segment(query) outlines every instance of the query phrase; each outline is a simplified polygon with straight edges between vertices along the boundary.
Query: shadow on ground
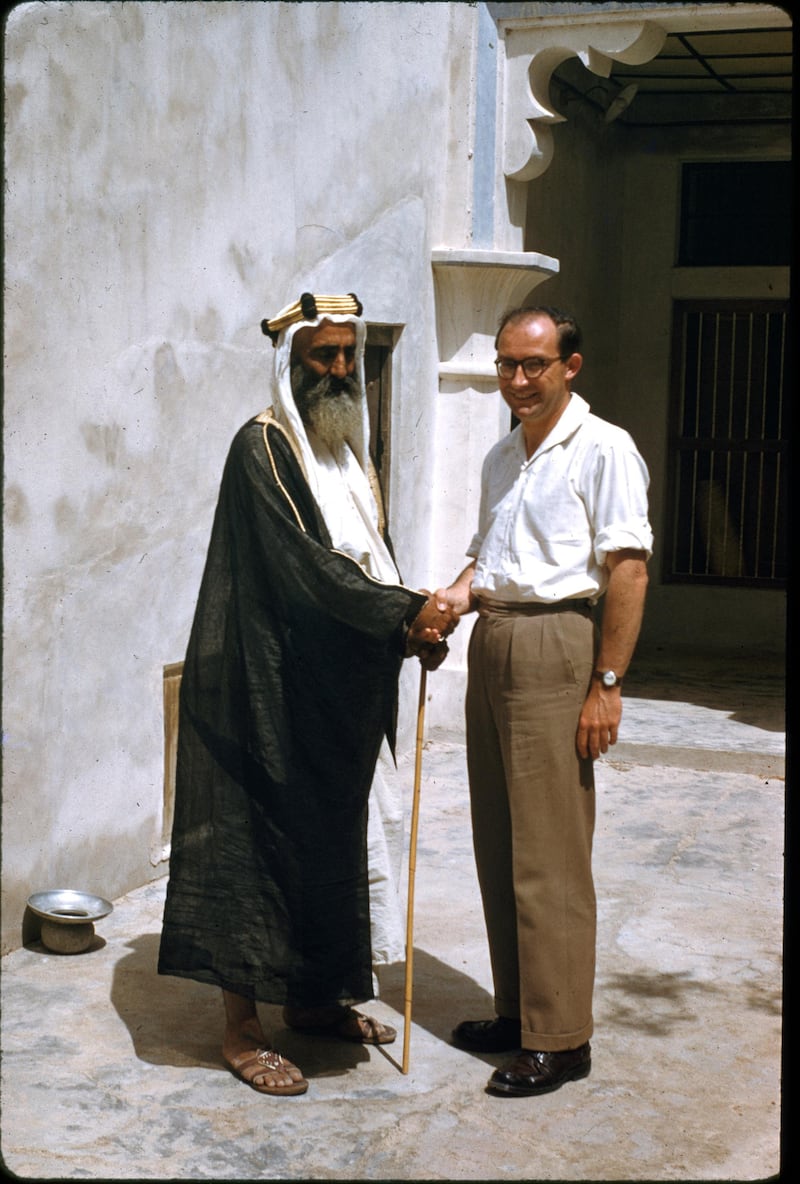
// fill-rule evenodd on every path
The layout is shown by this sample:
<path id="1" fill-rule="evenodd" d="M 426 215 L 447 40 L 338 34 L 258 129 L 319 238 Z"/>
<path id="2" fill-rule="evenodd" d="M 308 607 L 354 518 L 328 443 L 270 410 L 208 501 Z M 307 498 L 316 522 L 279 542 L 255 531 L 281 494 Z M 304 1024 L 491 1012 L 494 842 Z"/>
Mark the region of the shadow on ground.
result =
<path id="1" fill-rule="evenodd" d="M 451 1031 L 462 1019 L 490 1018 L 495 1014 L 492 996 L 470 976 L 448 965 L 424 950 L 415 948 L 413 964 L 412 1021 L 445 1042 L 449 1042 Z M 405 984 L 405 967 L 403 962 L 378 969 L 381 998 L 402 1016 L 404 1012 Z"/>
<path id="2" fill-rule="evenodd" d="M 221 992 L 205 984 L 157 973 L 159 934 L 145 934 L 126 943 L 130 952 L 116 964 L 111 992 L 111 1002 L 129 1032 L 136 1057 L 149 1064 L 227 1070 L 220 1051 L 224 1018 Z M 463 1018 L 484 1018 L 493 1015 L 492 997 L 472 979 L 419 948 L 414 953 L 413 1012 L 411 1021 L 447 1043 L 453 1026 Z M 344 1042 L 339 1039 L 296 1032 L 284 1026 L 281 1007 L 258 1004 L 265 1031 L 281 1053 L 301 1064 L 306 1077 L 342 1075 L 369 1057 L 369 1051 L 361 1045 Z M 380 1000 L 403 1018 L 405 993 L 405 965 L 400 963 L 379 968 Z M 397 1056 L 403 1038 L 401 1030 L 391 1050 L 390 1059 Z M 369 1003 L 361 1009 L 369 1013 Z"/>
<path id="3" fill-rule="evenodd" d="M 757 662 L 750 656 L 743 657 L 734 653 L 704 654 L 657 650 L 637 653 L 626 676 L 624 694 L 641 699 L 691 703 L 697 706 L 727 713 L 732 721 L 778 733 L 786 730 L 785 661 L 783 655 L 763 655 Z"/>

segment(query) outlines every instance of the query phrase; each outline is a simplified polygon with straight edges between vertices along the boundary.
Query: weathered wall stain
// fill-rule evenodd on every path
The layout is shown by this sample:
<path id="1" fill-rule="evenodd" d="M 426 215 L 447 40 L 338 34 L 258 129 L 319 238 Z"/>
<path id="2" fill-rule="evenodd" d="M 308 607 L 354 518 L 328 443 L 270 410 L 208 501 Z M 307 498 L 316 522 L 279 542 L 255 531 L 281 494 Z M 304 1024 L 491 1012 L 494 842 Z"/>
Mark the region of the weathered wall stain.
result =
<path id="1" fill-rule="evenodd" d="M 88 452 L 111 468 L 116 468 L 125 454 L 124 436 L 126 429 L 122 424 L 101 424 L 84 422 L 81 426 L 81 432 Z"/>
<path id="2" fill-rule="evenodd" d="M 18 761 L 4 770 L 4 941 L 16 943 L 26 894 L 50 880 L 95 887 L 113 899 L 167 869 L 150 864 L 152 841 L 161 837 L 162 668 L 184 654 L 229 440 L 244 421 L 268 405 L 271 350 L 259 322 L 305 291 L 357 290 L 373 321 L 408 325 L 402 396 L 397 399 L 398 450 L 420 418 L 426 441 L 420 465 L 434 440 L 432 286 L 427 251 L 441 178 L 440 146 L 446 142 L 450 78 L 441 65 L 449 43 L 468 44 L 473 14 L 468 6 L 416 5 L 417 22 L 430 36 L 408 33 L 406 7 L 378 6 L 369 22 L 378 42 L 354 35 L 367 16 L 360 5 L 275 4 L 17 6 L 6 25 L 6 420 L 5 713 Z M 392 502 L 407 521 L 423 519 L 426 484 L 412 466 L 402 466 Z M 404 571 L 417 582 L 410 541 L 399 541 Z M 119 818 L 131 826 L 120 841 Z"/>
<path id="3" fill-rule="evenodd" d="M 30 513 L 28 500 L 24 491 L 18 484 L 12 483 L 5 488 L 4 495 L 4 514 L 7 524 L 11 526 L 23 526 L 27 521 Z"/>

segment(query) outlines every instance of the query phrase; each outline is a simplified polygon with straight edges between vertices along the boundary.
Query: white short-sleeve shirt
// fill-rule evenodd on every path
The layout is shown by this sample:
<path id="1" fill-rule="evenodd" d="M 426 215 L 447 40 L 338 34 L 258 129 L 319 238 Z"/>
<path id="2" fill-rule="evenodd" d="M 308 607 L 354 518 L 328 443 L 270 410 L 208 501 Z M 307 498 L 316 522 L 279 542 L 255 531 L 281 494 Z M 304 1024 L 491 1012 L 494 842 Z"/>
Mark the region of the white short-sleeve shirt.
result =
<path id="1" fill-rule="evenodd" d="M 587 402 L 574 392 L 556 425 L 531 458 L 527 458 L 521 425 L 491 448 L 484 461 L 478 530 L 466 553 L 477 560 L 472 589 L 476 596 L 505 603 L 550 602 L 576 598 L 597 601 L 608 583 L 607 553 L 628 548 L 652 554 L 653 536 L 648 517 L 647 489 L 650 481 L 647 468 L 628 432 L 593 415 Z"/>

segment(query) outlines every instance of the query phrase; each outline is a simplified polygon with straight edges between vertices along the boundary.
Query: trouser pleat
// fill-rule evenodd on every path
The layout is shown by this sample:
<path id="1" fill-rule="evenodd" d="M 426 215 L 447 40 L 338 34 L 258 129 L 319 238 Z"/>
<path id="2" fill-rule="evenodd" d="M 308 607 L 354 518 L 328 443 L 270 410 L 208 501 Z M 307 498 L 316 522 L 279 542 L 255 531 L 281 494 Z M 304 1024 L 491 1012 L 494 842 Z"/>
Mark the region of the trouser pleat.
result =
<path id="1" fill-rule="evenodd" d="M 576 728 L 591 674 L 594 652 L 594 627 L 591 618 L 582 612 L 559 612 L 532 616 L 490 613 L 478 619 L 471 638 L 467 698 L 468 759 L 474 848 L 488 934 L 497 1014 L 520 1018 L 523 1046 L 549 1052 L 578 1046 L 591 1035 L 596 935 L 596 905 L 591 863 L 595 802 L 592 763 L 577 756 Z"/>

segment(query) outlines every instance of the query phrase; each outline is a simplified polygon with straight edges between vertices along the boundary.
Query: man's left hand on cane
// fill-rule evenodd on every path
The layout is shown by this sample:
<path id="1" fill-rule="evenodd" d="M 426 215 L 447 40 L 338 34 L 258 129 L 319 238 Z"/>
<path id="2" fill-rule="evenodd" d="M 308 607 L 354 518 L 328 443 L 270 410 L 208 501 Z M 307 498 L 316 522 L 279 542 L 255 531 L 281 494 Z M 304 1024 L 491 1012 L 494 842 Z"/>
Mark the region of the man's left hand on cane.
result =
<path id="1" fill-rule="evenodd" d="M 421 647 L 416 654 L 423 669 L 428 672 L 432 672 L 438 669 L 444 661 L 450 651 L 447 643 L 444 639 L 437 643 Z"/>

